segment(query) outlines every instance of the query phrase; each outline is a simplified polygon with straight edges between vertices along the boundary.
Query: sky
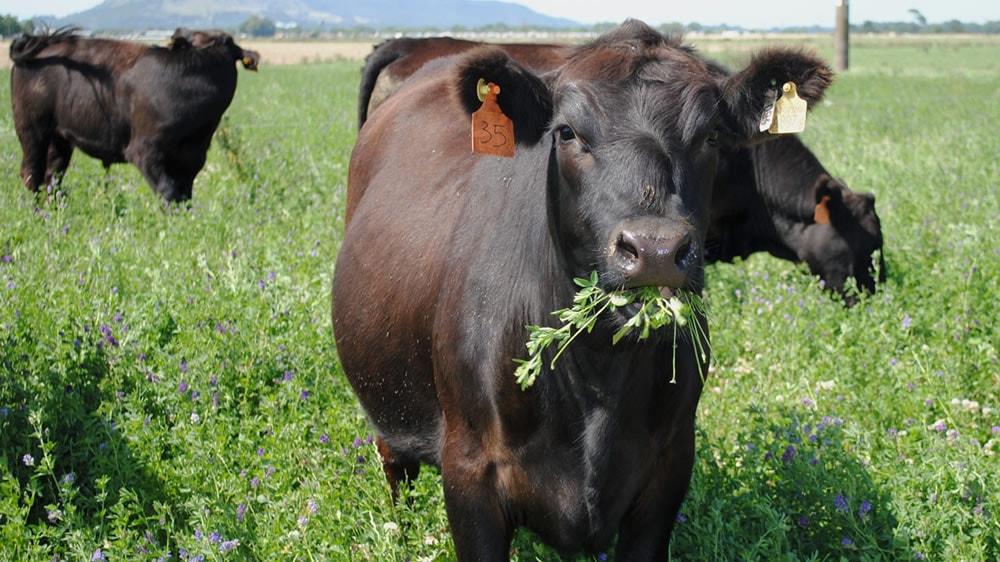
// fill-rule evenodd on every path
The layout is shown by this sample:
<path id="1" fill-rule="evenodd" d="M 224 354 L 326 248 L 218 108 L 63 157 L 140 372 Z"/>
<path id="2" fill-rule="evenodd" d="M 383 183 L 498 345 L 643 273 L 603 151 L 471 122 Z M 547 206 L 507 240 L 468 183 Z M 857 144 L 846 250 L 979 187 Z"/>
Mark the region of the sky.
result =
<path id="1" fill-rule="evenodd" d="M 747 28 L 763 28 L 821 25 L 827 27 L 833 26 L 837 0 L 611 0 L 595 1 L 573 0 L 505 0 L 523 5 L 543 14 L 566 18 L 582 23 L 619 22 L 628 17 L 640 19 L 652 25 L 674 22 L 685 24 L 695 22 L 708 25 L 725 24 Z M 973 23 L 1000 21 L 1000 0 L 849 0 L 849 20 L 857 25 L 869 19 L 875 22 L 914 21 L 909 9 L 919 10 L 930 24 L 954 20 Z M 61 17 L 96 6 L 102 0 L 0 0 L 0 15 L 12 14 L 23 20 L 36 15 L 53 15 Z"/>

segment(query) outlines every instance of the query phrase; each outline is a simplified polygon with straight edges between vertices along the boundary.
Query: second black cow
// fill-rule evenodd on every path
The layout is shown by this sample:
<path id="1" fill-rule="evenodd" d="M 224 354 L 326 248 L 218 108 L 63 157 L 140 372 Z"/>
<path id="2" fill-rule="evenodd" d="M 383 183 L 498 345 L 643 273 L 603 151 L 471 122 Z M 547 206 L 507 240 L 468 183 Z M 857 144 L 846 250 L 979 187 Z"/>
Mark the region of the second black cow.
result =
<path id="1" fill-rule="evenodd" d="M 204 165 L 211 139 L 236 90 L 237 76 L 234 62 L 239 61 L 249 70 L 256 70 L 259 54 L 241 48 L 223 31 L 192 31 L 178 28 L 169 47 L 152 46 L 139 43 L 79 36 L 73 28 L 35 35 L 27 34 L 16 38 L 10 46 L 12 99 L 15 128 L 22 147 L 21 179 L 32 192 L 47 184 L 59 182 L 68 167 L 74 147 L 102 161 L 106 169 L 113 163 L 130 162 L 136 166 L 150 185 L 167 201 L 181 201 L 191 198 L 194 178 Z"/>

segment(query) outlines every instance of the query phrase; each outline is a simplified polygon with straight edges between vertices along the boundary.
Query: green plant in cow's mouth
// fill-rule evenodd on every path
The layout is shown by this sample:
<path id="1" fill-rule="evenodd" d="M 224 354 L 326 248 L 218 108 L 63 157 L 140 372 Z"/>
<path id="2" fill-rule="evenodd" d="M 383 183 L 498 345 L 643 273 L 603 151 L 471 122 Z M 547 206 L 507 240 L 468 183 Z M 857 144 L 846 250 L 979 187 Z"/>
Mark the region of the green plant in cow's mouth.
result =
<path id="1" fill-rule="evenodd" d="M 707 354 L 708 338 L 700 323 L 694 320 L 695 315 L 705 313 L 704 301 L 699 295 L 684 291 L 669 297 L 663 296 L 657 287 L 645 287 L 629 290 L 608 291 L 598 286 L 598 275 L 593 271 L 589 279 L 579 278 L 573 280 L 581 288 L 574 296 L 572 307 L 554 311 L 562 323 L 561 327 L 528 326 L 529 340 L 526 344 L 529 354 L 528 359 L 516 359 L 515 378 L 523 390 L 530 387 L 542 370 L 542 352 L 551 345 L 557 344 L 557 350 L 549 365 L 552 369 L 562 353 L 579 334 L 592 331 L 600 315 L 610 308 L 621 308 L 634 304 L 637 309 L 626 322 L 612 337 L 613 345 L 632 332 L 638 329 L 638 340 L 645 340 L 651 332 L 674 322 L 679 327 L 690 326 L 689 331 L 697 352 L 703 359 Z M 676 348 L 677 331 L 674 331 L 674 344 Z M 675 382 L 675 374 L 670 383 Z"/>

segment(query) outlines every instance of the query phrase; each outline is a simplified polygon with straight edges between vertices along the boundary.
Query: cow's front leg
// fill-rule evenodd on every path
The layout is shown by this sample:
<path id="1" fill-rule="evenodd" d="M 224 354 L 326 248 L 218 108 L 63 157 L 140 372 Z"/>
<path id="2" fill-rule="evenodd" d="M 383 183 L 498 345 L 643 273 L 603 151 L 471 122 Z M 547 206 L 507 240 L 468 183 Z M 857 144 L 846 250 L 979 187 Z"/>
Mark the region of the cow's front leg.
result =
<path id="1" fill-rule="evenodd" d="M 164 200 L 168 202 L 182 201 L 189 197 L 189 192 L 185 198 L 183 187 L 178 185 L 173 176 L 169 173 L 162 149 L 154 143 L 140 141 L 129 146 L 125 154 L 127 160 L 136 166 L 153 189 L 162 196 Z"/>
<path id="2" fill-rule="evenodd" d="M 478 446 L 476 437 L 464 432 L 451 431 L 446 439 L 442 457 L 441 470 L 446 506 L 458 562 L 500 562 L 509 560 L 509 549 L 513 531 L 504 515 L 504 511 L 496 487 L 495 466 Z"/>
<path id="3" fill-rule="evenodd" d="M 673 444 L 661 458 L 657 474 L 640 494 L 621 527 L 615 551 L 615 559 L 621 561 L 659 561 L 668 559 L 670 538 L 680 509 L 689 487 L 694 463 L 694 421 L 687 430 L 679 429 Z"/>

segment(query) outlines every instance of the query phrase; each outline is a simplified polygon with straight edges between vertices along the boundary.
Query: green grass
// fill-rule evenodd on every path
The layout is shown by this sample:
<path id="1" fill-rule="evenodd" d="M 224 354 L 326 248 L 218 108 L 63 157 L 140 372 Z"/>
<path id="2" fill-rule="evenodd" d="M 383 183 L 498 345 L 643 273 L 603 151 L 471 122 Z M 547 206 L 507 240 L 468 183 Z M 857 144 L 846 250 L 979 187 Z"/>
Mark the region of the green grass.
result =
<path id="1" fill-rule="evenodd" d="M 238 92 L 196 184 L 190 209 L 167 210 L 131 166 L 116 166 L 106 180 L 98 162 L 77 154 L 61 193 L 38 201 L 19 185 L 19 150 L 8 109 L 0 119 L 0 560 L 50 560 L 131 559 L 446 560 L 453 558 L 439 477 L 427 468 L 399 506 L 392 506 L 365 419 L 340 371 L 331 335 L 329 290 L 342 224 L 348 158 L 353 140 L 359 63 L 263 67 L 258 74 L 241 72 Z M 838 77 L 824 104 L 811 114 L 804 138 L 830 170 L 855 189 L 874 191 L 886 238 L 887 284 L 851 310 L 842 307 L 798 267 L 766 256 L 710 267 L 706 297 L 712 311 L 713 364 L 700 406 L 696 472 L 671 546 L 676 560 L 1000 560 L 1000 366 L 998 356 L 1000 144 L 995 125 L 1000 105 L 1000 46 L 990 43 L 909 45 L 879 43 L 852 50 L 852 69 Z M 513 543 L 516 560 L 553 560 L 557 556 L 524 531 Z M 2 90 L 0 106 L 9 107 L 9 89 Z"/>

